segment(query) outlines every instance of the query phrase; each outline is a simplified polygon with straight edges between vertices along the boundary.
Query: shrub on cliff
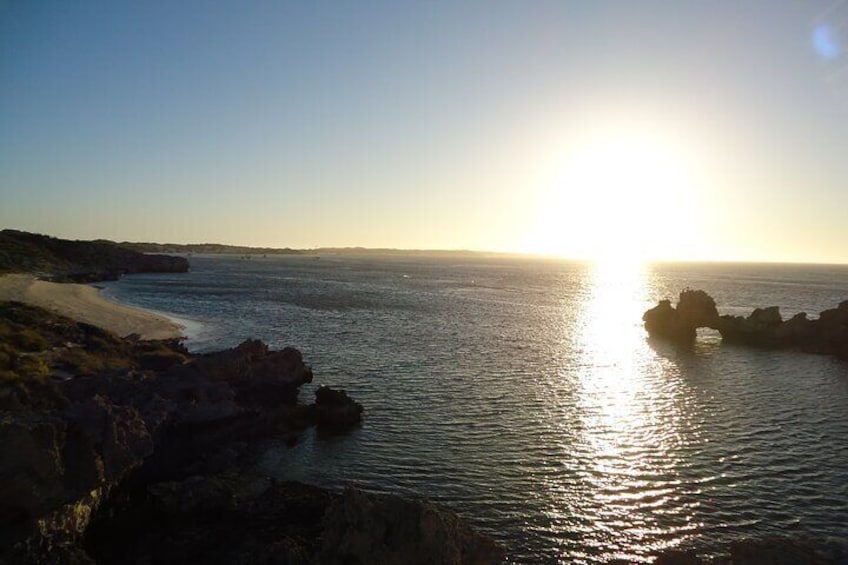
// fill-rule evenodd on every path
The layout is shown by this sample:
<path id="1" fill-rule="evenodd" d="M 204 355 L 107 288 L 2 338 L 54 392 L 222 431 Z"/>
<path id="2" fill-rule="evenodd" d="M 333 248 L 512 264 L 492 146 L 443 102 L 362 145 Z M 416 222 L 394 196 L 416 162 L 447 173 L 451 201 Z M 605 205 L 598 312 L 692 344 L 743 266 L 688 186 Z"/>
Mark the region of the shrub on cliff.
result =
<path id="1" fill-rule="evenodd" d="M 4 405 L 13 407 L 29 403 L 43 404 L 38 398 L 42 394 L 48 401 L 56 395 L 43 389 L 51 387 L 49 376 L 54 375 L 63 377 L 100 374 L 133 369 L 149 369 L 160 370 L 185 361 L 185 351 L 178 342 L 148 342 L 121 339 L 107 331 L 91 325 L 74 321 L 39 308 L 15 302 L 0 302 L 0 408 Z"/>
<path id="2" fill-rule="evenodd" d="M 0 343 L 0 379 L 4 382 L 14 382 L 20 380 L 31 380 L 44 381 L 49 374 L 49 367 L 43 358 L 19 350 L 6 343 Z"/>
<path id="3" fill-rule="evenodd" d="M 20 351 L 7 343 L 0 342 L 0 410 L 17 410 L 25 408 L 49 408 L 61 403 L 61 395 L 50 380 L 50 369 L 44 358 L 39 355 Z"/>

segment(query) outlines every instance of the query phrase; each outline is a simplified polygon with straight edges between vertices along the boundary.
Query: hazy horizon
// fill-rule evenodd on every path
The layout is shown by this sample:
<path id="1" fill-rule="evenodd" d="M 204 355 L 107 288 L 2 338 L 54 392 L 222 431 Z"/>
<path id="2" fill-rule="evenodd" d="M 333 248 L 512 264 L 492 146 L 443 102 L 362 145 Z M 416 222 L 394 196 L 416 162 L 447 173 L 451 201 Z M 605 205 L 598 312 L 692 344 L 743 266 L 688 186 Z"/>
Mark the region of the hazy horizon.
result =
<path id="1" fill-rule="evenodd" d="M 206 245 L 248 249 L 257 251 L 266 250 L 288 250 L 296 252 L 340 252 L 346 254 L 353 254 L 357 252 L 381 254 L 391 254 L 476 255 L 499 257 L 536 259 L 556 261 L 592 263 L 595 259 L 587 258 L 571 257 L 555 254 L 526 251 L 510 251 L 491 249 L 473 249 L 374 247 L 334 245 L 307 248 L 289 247 L 255 246 L 240 244 L 230 244 L 212 241 L 180 243 L 171 241 L 125 241 L 113 241 L 119 244 L 147 244 L 165 246 L 171 245 L 180 246 L 202 246 Z M 832 266 L 848 266 L 848 262 L 827 262 L 764 260 L 693 259 L 647 259 L 636 261 L 625 261 L 631 267 L 637 267 L 636 263 L 647 265 L 676 264 L 740 264 Z"/>
<path id="2" fill-rule="evenodd" d="M 724 261 L 848 264 L 846 196 L 848 127 L 848 76 L 845 53 L 848 6 L 845 2 L 772 3 L 761 0 L 735 5 L 687 2 L 672 6 L 654 0 L 635 3 L 496 2 L 438 3 L 298 4 L 255 2 L 237 4 L 92 2 L 85 4 L 6 2 L 0 10 L 0 226 L 75 239 L 217 243 L 278 248 L 357 247 L 531 254 L 589 260 Z"/>

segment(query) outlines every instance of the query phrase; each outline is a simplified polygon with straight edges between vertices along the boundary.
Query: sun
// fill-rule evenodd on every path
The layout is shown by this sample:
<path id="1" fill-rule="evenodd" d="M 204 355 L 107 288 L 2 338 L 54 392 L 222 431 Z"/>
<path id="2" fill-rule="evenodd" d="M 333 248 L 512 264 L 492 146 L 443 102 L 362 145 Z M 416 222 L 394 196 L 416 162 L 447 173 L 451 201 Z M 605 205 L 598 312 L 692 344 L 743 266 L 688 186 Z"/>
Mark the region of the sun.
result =
<path id="1" fill-rule="evenodd" d="M 662 258 L 686 258 L 693 241 L 697 222 L 695 200 L 698 191 L 691 168 L 679 149 L 659 136 L 636 132 L 597 135 L 575 147 L 567 153 L 554 180 L 544 193 L 531 244 L 537 251 L 593 260 L 598 262 L 625 261 L 633 262 Z"/>

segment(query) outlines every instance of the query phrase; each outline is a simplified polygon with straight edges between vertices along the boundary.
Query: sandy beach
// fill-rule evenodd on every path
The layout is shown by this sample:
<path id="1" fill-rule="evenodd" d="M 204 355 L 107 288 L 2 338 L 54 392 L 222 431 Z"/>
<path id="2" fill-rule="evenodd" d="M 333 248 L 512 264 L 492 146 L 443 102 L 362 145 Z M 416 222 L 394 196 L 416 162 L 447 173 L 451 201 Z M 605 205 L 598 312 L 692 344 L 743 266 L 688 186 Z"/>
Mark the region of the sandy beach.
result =
<path id="1" fill-rule="evenodd" d="M 82 284 L 61 284 L 37 280 L 34 276 L 15 274 L 0 276 L 0 300 L 14 300 L 41 307 L 71 318 L 107 329 L 122 337 L 132 334 L 138 334 L 144 339 L 164 339 L 183 336 L 183 328 L 165 317 L 131 307 L 103 298 L 95 287 Z"/>

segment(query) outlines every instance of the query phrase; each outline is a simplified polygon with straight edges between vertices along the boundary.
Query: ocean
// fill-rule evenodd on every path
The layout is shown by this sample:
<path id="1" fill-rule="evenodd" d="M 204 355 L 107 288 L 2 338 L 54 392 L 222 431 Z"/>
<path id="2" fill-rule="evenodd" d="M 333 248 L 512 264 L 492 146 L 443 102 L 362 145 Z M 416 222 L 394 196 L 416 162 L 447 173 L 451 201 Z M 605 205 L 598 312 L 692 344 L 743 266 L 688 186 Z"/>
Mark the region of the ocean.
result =
<path id="1" fill-rule="evenodd" d="M 261 465 L 271 475 L 338 488 L 351 481 L 369 490 L 423 495 L 449 507 L 506 546 L 512 563 L 603 563 L 615 558 L 647 563 L 659 551 L 674 547 L 711 553 L 730 540 L 774 534 L 805 534 L 822 541 L 848 540 L 848 362 L 822 356 L 721 345 L 719 336 L 704 330 L 693 348 L 648 341 L 640 320 L 644 310 L 688 287 L 708 291 L 722 314 L 748 314 L 755 307 L 779 305 L 784 318 L 803 310 L 814 316 L 848 298 L 848 267 L 756 264 L 680 264 L 597 266 L 559 260 L 473 256 L 303 256 L 235 257 L 191 256 L 191 273 L 135 275 L 104 286 L 107 296 L 185 320 L 194 352 L 231 347 L 252 336 L 274 347 L 297 346 L 315 371 L 315 382 L 300 393 L 306 401 L 319 383 L 344 389 L 365 406 L 363 426 L 347 434 L 325 437 L 308 432 L 295 447 L 271 446 Z"/>

